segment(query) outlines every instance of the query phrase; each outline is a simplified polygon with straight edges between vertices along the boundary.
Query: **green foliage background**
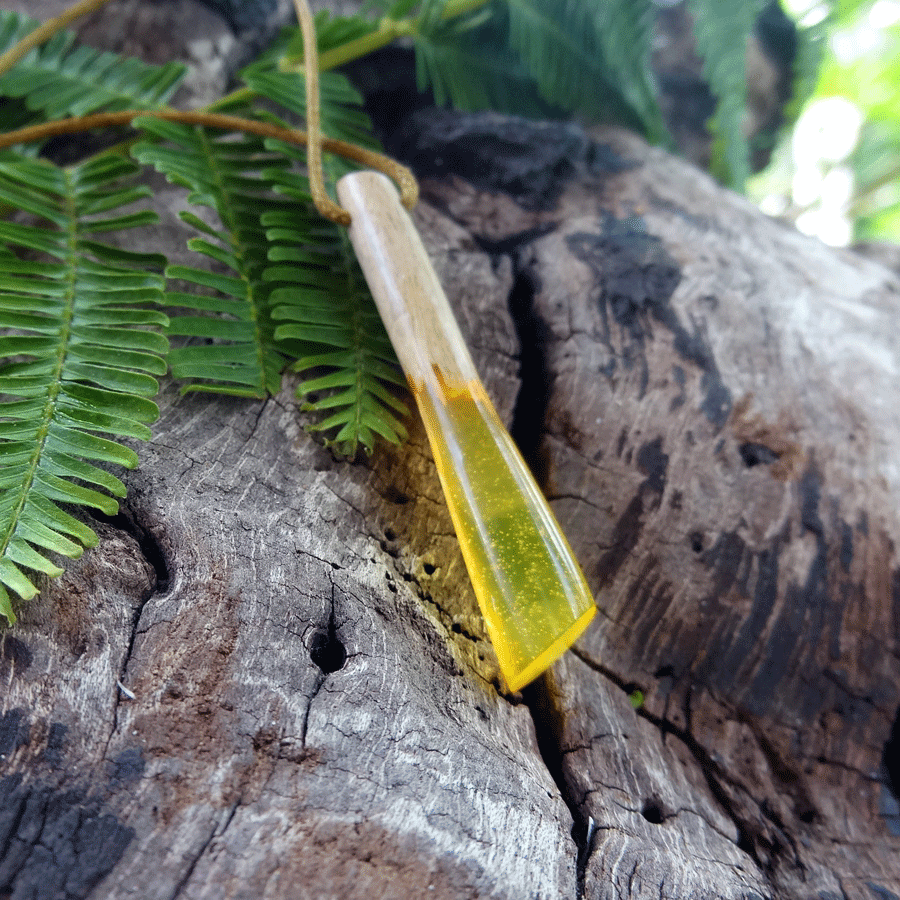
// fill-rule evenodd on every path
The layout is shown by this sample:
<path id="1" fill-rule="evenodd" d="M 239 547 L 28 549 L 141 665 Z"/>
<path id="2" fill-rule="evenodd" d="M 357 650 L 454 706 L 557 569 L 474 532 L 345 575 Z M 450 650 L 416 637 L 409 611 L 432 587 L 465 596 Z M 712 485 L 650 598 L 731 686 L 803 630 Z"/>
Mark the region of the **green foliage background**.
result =
<path id="1" fill-rule="evenodd" d="M 878 28 L 871 22 L 877 0 L 839 0 L 826 20 L 832 41 L 860 42 L 859 51 L 844 60 L 833 52 L 827 55 L 813 99 L 840 96 L 851 100 L 862 112 L 862 125 L 858 141 L 849 159 L 855 178 L 855 189 L 848 212 L 852 219 L 855 239 L 885 239 L 900 242 L 900 9 L 893 9 L 896 15 L 893 24 Z M 867 47 L 863 36 L 866 31 L 873 45 Z"/>
<path id="2" fill-rule="evenodd" d="M 900 3 L 894 0 L 787 0 L 807 27 L 796 67 L 800 87 L 790 110 L 790 120 L 796 120 L 796 129 L 786 132 L 769 168 L 751 181 L 749 193 L 769 211 L 786 218 L 832 242 L 871 240 L 900 241 Z M 827 197 L 827 184 L 837 176 L 847 195 Z M 847 109 L 855 110 L 859 133 Z M 837 132 L 838 141 L 830 141 L 829 131 Z"/>
<path id="3" fill-rule="evenodd" d="M 334 451 L 352 458 L 381 438 L 398 443 L 404 436 L 403 378 L 342 228 L 321 219 L 312 207 L 302 154 L 294 144 L 155 119 L 151 111 L 169 100 L 185 73 L 179 65 L 156 67 L 77 46 L 72 34 L 59 34 L 0 77 L 0 128 L 8 131 L 28 124 L 101 111 L 143 110 L 133 123 L 141 138 L 72 165 L 57 165 L 31 144 L 0 151 L 0 201 L 8 212 L 0 230 L 0 614 L 14 622 L 14 599 L 34 597 L 44 575 L 60 574 L 60 561 L 96 543 L 96 535 L 73 505 L 115 514 L 126 487 L 110 468 L 136 466 L 139 459 L 125 439 L 147 439 L 158 412 L 152 399 L 167 372 L 186 390 L 260 398 L 279 390 L 285 369 L 300 373 L 298 399 Z M 657 141 L 667 142 L 650 61 L 656 5 L 650 0 L 396 0 L 369 3 L 362 14 L 348 18 L 316 17 L 321 69 L 329 71 L 397 39 L 413 43 L 420 88 L 463 110 L 490 108 L 523 114 L 575 115 L 625 123 Z M 740 188 L 748 175 L 749 148 L 740 128 L 745 101 L 744 48 L 764 0 L 685 0 L 696 18 L 696 40 L 718 107 L 709 125 L 715 138 L 714 170 L 725 182 Z M 295 28 L 287 30 L 270 50 L 242 73 L 243 87 L 214 106 L 245 117 L 288 124 L 305 116 L 301 42 Z M 196 263 L 172 267 L 161 257 L 122 250 L 115 237 L 125 229 L 154 227 L 139 175 L 149 165 L 185 190 L 191 209 L 180 214 L 196 234 L 188 242 Z M 328 136 L 375 146 L 359 95 L 342 74 L 322 72 L 323 125 Z M 37 27 L 27 18 L 0 11 L 0 53 Z M 348 169 L 340 159 L 327 161 L 332 182 Z"/>

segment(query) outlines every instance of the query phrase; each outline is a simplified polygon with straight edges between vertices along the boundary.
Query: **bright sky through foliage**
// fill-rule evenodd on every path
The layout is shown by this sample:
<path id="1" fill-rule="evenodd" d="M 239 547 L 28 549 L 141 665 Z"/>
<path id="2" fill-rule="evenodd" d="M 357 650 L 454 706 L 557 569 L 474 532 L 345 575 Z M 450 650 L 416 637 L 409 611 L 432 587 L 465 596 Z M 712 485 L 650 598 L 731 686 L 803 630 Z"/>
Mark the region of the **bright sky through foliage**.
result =
<path id="1" fill-rule="evenodd" d="M 846 245 L 858 239 L 873 238 L 900 241 L 900 0 L 843 0 L 839 3 L 826 3 L 821 0 L 783 0 L 785 10 L 796 18 L 801 29 L 824 24 L 829 27 L 829 38 L 818 86 L 798 118 L 789 142 L 774 154 L 771 167 L 756 179 L 750 189 L 765 212 L 789 218 L 802 230 L 835 245 Z"/>

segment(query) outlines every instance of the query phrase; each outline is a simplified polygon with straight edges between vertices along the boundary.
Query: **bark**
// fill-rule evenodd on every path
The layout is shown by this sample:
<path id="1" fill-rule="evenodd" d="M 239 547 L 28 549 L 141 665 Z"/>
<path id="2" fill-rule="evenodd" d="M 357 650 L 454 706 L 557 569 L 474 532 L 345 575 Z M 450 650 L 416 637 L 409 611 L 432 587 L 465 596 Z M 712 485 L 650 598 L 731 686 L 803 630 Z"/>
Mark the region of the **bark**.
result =
<path id="1" fill-rule="evenodd" d="M 533 465 L 597 593 L 599 620 L 547 677 L 516 696 L 505 692 L 465 573 L 420 423 L 412 418 L 409 442 L 356 464 L 335 461 L 305 430 L 289 385 L 267 402 L 183 396 L 169 383 L 160 398 L 162 414 L 118 518 L 93 524 L 104 540 L 21 610 L 21 623 L 0 638 L 0 897 L 23 899 L 459 897 L 889 899 L 900 895 L 900 724 L 900 479 L 896 390 L 900 353 L 891 334 L 900 306 L 898 273 L 850 252 L 830 249 L 766 217 L 695 169 L 621 131 L 431 113 L 411 119 L 396 146 L 423 174 L 423 201 L 414 214 L 490 392 Z M 187 235 L 175 216 L 181 194 L 155 183 L 155 203 L 166 222 L 147 240 L 177 259 Z"/>

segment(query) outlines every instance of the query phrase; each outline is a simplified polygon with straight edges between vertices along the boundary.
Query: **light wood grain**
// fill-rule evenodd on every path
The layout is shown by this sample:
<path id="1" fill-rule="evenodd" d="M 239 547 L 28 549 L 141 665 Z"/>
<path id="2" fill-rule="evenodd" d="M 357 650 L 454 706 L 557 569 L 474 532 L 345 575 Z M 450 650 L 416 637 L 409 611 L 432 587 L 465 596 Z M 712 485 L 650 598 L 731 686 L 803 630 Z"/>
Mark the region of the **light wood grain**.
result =
<path id="1" fill-rule="evenodd" d="M 376 172 L 364 171 L 345 176 L 338 182 L 337 193 L 341 204 L 351 215 L 350 238 L 392 343 L 408 379 L 419 383 L 433 381 L 435 369 L 439 369 L 446 379 L 461 386 L 478 380 L 478 375 L 444 291 L 415 227 L 398 200 L 397 191 L 386 176 Z"/>

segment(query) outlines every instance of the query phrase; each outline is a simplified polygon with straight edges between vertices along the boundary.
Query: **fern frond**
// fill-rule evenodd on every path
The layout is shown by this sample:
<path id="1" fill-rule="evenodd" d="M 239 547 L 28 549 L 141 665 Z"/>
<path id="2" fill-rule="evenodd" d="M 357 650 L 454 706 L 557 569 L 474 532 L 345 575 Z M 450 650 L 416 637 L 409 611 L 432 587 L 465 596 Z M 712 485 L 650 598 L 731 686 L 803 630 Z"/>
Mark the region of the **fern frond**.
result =
<path id="1" fill-rule="evenodd" d="M 93 530 L 60 508 L 59 503 L 86 505 L 114 515 L 126 488 L 119 479 L 94 463 L 113 463 L 132 468 L 138 463 L 134 451 L 100 434 L 146 439 L 159 410 L 150 398 L 159 390 L 155 375 L 164 374 L 167 343 L 159 331 L 168 319 L 153 306 L 162 296 L 161 257 L 122 250 L 96 239 L 101 233 L 155 222 L 152 212 L 127 212 L 122 209 L 150 193 L 130 183 L 137 167 L 121 157 L 108 155 L 66 170 L 47 162 L 5 154 L 0 161 L 0 200 L 39 219 L 40 223 L 0 222 L 0 240 L 8 252 L 0 254 L 0 572 L 0 614 L 14 622 L 10 593 L 29 600 L 37 591 L 27 570 L 59 575 L 60 570 L 47 553 L 75 557 L 97 541 Z"/>
<path id="2" fill-rule="evenodd" d="M 507 36 L 487 8 L 474 16 L 441 24 L 414 38 L 417 86 L 420 91 L 431 89 L 437 105 L 450 104 L 457 109 L 471 111 L 487 109 L 537 117 L 548 112 L 547 104 L 540 102 L 536 84 L 517 55 L 509 49 Z M 484 52 L 487 47 L 493 48 L 491 52 Z"/>
<path id="3" fill-rule="evenodd" d="M 569 0 L 502 0 L 508 15 L 510 45 L 519 55 L 539 86 L 543 97 L 550 104 L 594 118 L 623 118 L 641 126 L 651 137 L 659 140 L 666 134 L 656 99 L 657 92 L 649 63 L 655 8 L 651 0 L 604 0 L 600 2 L 573 2 Z"/>
<path id="4" fill-rule="evenodd" d="M 747 93 L 746 80 L 746 47 L 760 14 L 767 4 L 767 0 L 689 0 L 688 5 L 694 21 L 694 34 L 698 53 L 703 58 L 703 74 L 718 101 L 716 111 L 707 125 L 713 138 L 711 169 L 721 181 L 741 191 L 750 173 L 748 141 L 743 129 Z"/>
<path id="5" fill-rule="evenodd" d="M 187 388 L 254 396 L 277 391 L 281 372 L 289 360 L 298 361 L 300 372 L 321 364 L 333 370 L 315 388 L 334 390 L 315 407 L 332 411 L 316 428 L 338 433 L 329 443 L 352 457 L 360 444 L 371 451 L 377 434 L 396 442 L 404 432 L 398 414 L 406 408 L 385 385 L 401 383 L 393 354 L 361 275 L 344 231 L 322 219 L 313 208 L 305 176 L 285 169 L 293 160 L 299 169 L 305 162 L 304 150 L 277 140 L 207 135 L 203 130 L 149 118 L 138 123 L 154 141 L 134 148 L 135 157 L 191 190 L 189 201 L 214 209 L 219 223 L 184 212 L 181 217 L 201 233 L 188 246 L 217 262 L 217 270 L 170 266 L 166 274 L 216 292 L 213 296 L 168 292 L 167 303 L 192 309 L 192 315 L 173 315 L 168 334 L 204 339 L 205 343 L 176 348 L 169 355 L 173 375 L 193 379 Z M 328 135 L 374 147 L 369 120 L 361 110 L 361 98 L 342 75 L 324 72 L 321 82 L 322 123 Z M 305 93 L 302 75 L 277 71 L 272 56 L 242 73 L 247 86 L 293 115 L 305 114 Z M 323 323 L 297 312 L 312 296 L 333 329 L 327 338 L 319 328 Z M 333 177 L 347 171 L 345 162 L 330 160 Z M 327 285 L 335 286 L 334 273 L 340 273 L 338 298 L 329 295 Z M 277 321 L 293 323 L 274 328 Z"/>
<path id="6" fill-rule="evenodd" d="M 378 26 L 377 20 L 363 15 L 337 16 L 326 10 L 321 10 L 314 16 L 317 40 L 317 49 L 319 54 L 358 39 L 376 30 Z M 293 36 L 288 46 L 290 55 L 303 56 L 302 40 L 298 29 L 288 29 L 289 33 Z"/>
<path id="7" fill-rule="evenodd" d="M 167 291 L 165 301 L 169 306 L 190 309 L 190 314 L 173 314 L 168 330 L 169 336 L 188 337 L 204 341 L 172 349 L 168 357 L 173 376 L 187 381 L 184 391 L 211 391 L 239 396 L 262 397 L 279 390 L 281 373 L 288 359 L 276 347 L 268 307 L 269 286 L 261 277 L 267 262 L 268 239 L 258 217 L 262 209 L 279 209 L 285 202 L 273 194 L 260 170 L 265 168 L 272 172 L 287 164 L 283 157 L 266 149 L 262 140 L 253 136 L 238 137 L 147 117 L 136 122 L 153 141 L 137 145 L 132 153 L 140 162 L 152 165 L 172 182 L 190 189 L 189 202 L 213 212 L 202 217 L 188 210 L 179 216 L 199 233 L 187 246 L 212 262 L 213 268 L 170 266 L 166 275 L 192 285 L 192 291 Z"/>
<path id="8" fill-rule="evenodd" d="M 419 33 L 427 36 L 431 34 L 439 28 L 442 17 L 447 4 L 447 0 L 422 0 L 418 9 L 418 20 L 417 24 Z"/>
<path id="9" fill-rule="evenodd" d="M 60 31 L 41 47 L 31 51 L 11 69 L 0 77 L 0 96 L 21 99 L 29 111 L 39 112 L 47 119 L 84 115 L 95 112 L 131 109 L 151 109 L 165 104 L 175 91 L 186 73 L 186 67 L 178 63 L 153 66 L 134 59 L 75 45 L 75 34 Z M 0 9 L 0 53 L 9 49 L 38 26 L 36 20 Z"/>
<path id="10" fill-rule="evenodd" d="M 289 211 L 270 210 L 261 217 L 270 243 L 269 266 L 263 275 L 272 285 L 272 318 L 279 323 L 274 335 L 284 348 L 293 343 L 294 371 L 315 374 L 302 380 L 297 390 L 306 410 L 325 416 L 309 429 L 333 434 L 326 442 L 344 456 L 354 458 L 360 445 L 371 453 L 377 436 L 398 444 L 406 435 L 402 419 L 408 413 L 406 405 L 397 397 L 396 388 L 405 384 L 393 351 L 344 229 L 322 219 L 311 205 L 307 179 L 296 171 L 267 172 L 276 190 L 292 200 Z M 375 148 L 370 122 L 361 108 L 362 99 L 343 75 L 328 71 L 320 76 L 323 130 L 330 136 Z M 258 65 L 243 73 L 247 85 L 296 116 L 305 114 L 305 93 L 302 75 L 279 72 Z M 305 157 L 299 148 L 270 140 L 267 146 L 302 165 Z M 332 181 L 349 170 L 344 160 L 330 159 L 325 164 Z M 321 390 L 327 392 L 322 398 L 310 399 Z"/>
<path id="11" fill-rule="evenodd" d="M 317 43 L 317 49 L 320 57 L 329 51 L 357 41 L 377 31 L 378 27 L 377 19 L 361 14 L 346 16 L 337 16 L 326 10 L 321 10 L 314 15 Z M 298 26 L 283 28 L 270 47 L 254 61 L 253 65 L 265 68 L 277 68 L 284 64 L 291 66 L 302 63 L 304 56 L 302 37 Z"/>
<path id="12" fill-rule="evenodd" d="M 398 444 L 407 436 L 402 420 L 409 412 L 397 395 L 397 387 L 405 384 L 392 347 L 343 228 L 315 218 L 315 211 L 297 204 L 290 212 L 265 212 L 262 219 L 274 244 L 269 256 L 273 263 L 264 274 L 276 286 L 272 292 L 273 319 L 280 323 L 275 331 L 276 339 L 307 349 L 292 366 L 295 372 L 313 375 L 301 381 L 297 395 L 305 401 L 304 410 L 325 414 L 310 430 L 333 433 L 327 443 L 349 459 L 355 456 L 360 445 L 371 453 L 377 436 Z M 282 189 L 291 194 L 303 193 L 302 176 L 296 175 L 296 185 L 282 184 Z M 325 390 L 326 396 L 312 400 L 313 395 Z"/>
<path id="13" fill-rule="evenodd" d="M 336 72 L 320 73 L 319 82 L 322 132 L 327 136 L 340 139 L 366 147 L 374 148 L 378 146 L 372 132 L 372 123 L 362 108 L 362 97 L 345 76 Z M 242 71 L 241 78 L 248 87 L 293 115 L 306 119 L 305 83 L 301 73 L 279 72 L 269 64 L 257 63 Z"/>

